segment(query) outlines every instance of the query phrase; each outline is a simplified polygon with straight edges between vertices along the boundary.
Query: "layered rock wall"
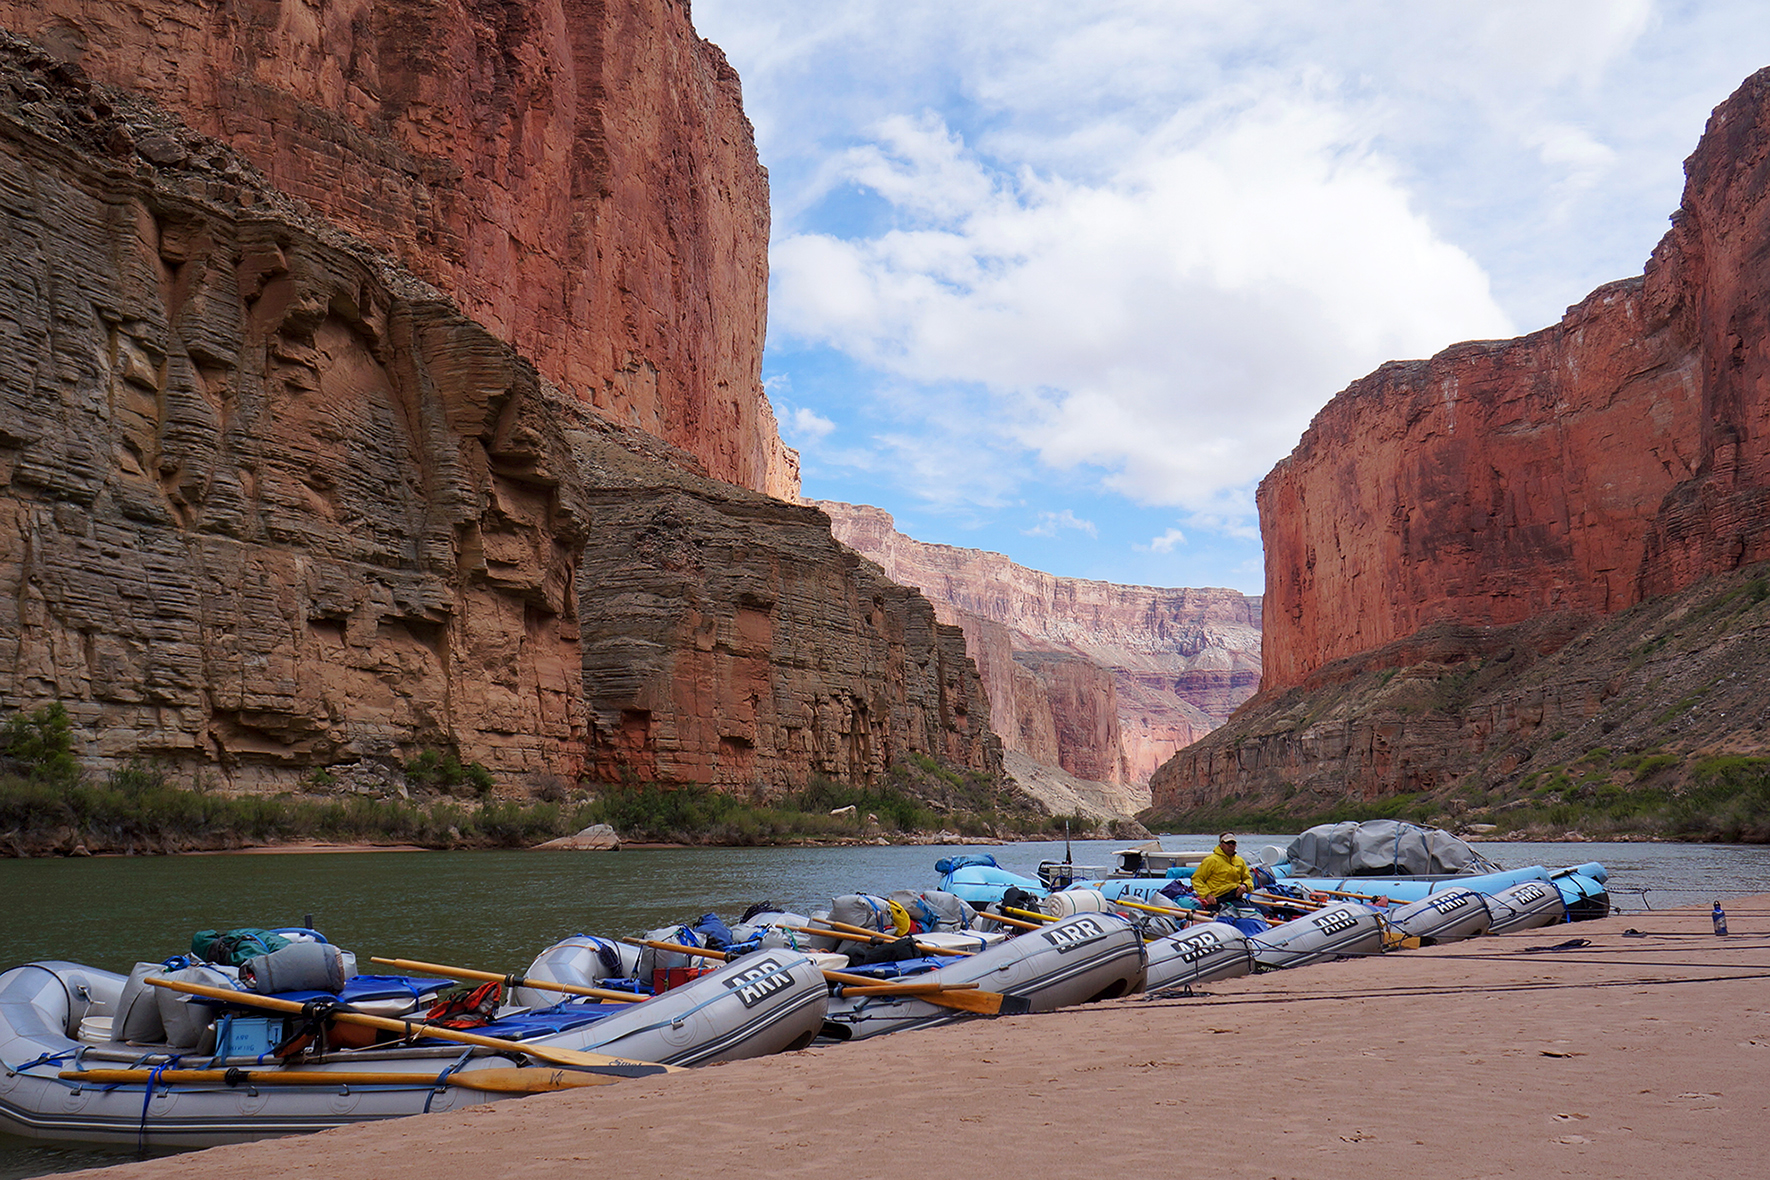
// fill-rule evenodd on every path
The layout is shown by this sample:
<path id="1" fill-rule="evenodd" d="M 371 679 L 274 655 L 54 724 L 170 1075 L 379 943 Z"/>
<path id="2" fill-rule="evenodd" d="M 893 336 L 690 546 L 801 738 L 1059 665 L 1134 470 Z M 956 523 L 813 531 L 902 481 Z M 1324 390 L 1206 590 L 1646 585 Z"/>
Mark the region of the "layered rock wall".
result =
<path id="1" fill-rule="evenodd" d="M 140 157 L 124 167 L 81 151 L 119 133 L 154 139 L 187 156 L 202 144 L 8 41 L 0 108 L 0 514 L 0 699 L 13 708 L 64 702 L 99 762 L 142 754 L 207 767 L 231 784 L 287 784 L 310 767 L 442 748 L 506 775 L 577 773 L 582 753 L 575 563 L 587 521 L 567 482 L 574 462 L 533 370 L 430 289 L 311 224 L 222 153 L 213 167 L 160 170 Z"/>
<path id="2" fill-rule="evenodd" d="M 768 194 L 734 72 L 716 47 L 696 37 L 685 0 L 287 0 L 240 4 L 209 0 L 144 0 L 129 4 L 75 0 L 0 0 L 0 25 L 36 40 L 98 79 L 148 96 L 253 161 L 275 186 L 404 263 L 528 358 L 557 386 L 693 454 L 713 477 L 788 498 L 797 496 L 797 457 L 782 445 L 759 379 L 766 315 Z M 109 147 L 126 158 L 132 147 L 119 139 Z"/>
<path id="3" fill-rule="evenodd" d="M 1253 693 L 1259 679 L 1260 598 L 1220 589 L 1155 589 L 1057 577 L 1022 567 L 997 554 L 919 542 L 896 532 L 891 515 L 872 507 L 823 502 L 838 539 L 880 564 L 893 579 L 921 588 L 947 620 L 961 624 L 982 673 L 1005 745 L 1082 778 L 1117 783 L 1141 783 L 1169 754 L 1213 729 Z M 1108 671 L 1110 679 L 1085 670 L 1085 664 Z"/>
<path id="4" fill-rule="evenodd" d="M 592 494 L 595 524 L 586 549 L 581 613 L 592 770 L 600 778 L 709 783 L 765 796 L 804 786 L 812 775 L 868 784 L 914 753 L 999 779 L 1003 750 L 990 725 L 990 706 L 959 629 L 938 623 L 930 603 L 833 541 L 822 513 L 707 484 L 684 481 L 640 495 L 620 486 Z"/>
<path id="5" fill-rule="evenodd" d="M 766 793 L 822 774 L 867 783 L 912 753 L 999 780 L 1002 753 L 960 631 L 938 624 L 928 603 L 833 541 L 823 514 L 697 475 L 694 459 L 557 391 L 508 346 L 385 255 L 307 214 L 229 151 L 128 95 L 93 84 L 27 42 L 0 33 L 0 612 L 0 702 L 9 712 L 59 700 L 74 717 L 85 762 L 96 771 L 142 755 L 246 789 L 289 786 L 315 769 L 397 763 L 429 749 L 484 763 L 507 793 L 534 775 L 708 783 Z"/>

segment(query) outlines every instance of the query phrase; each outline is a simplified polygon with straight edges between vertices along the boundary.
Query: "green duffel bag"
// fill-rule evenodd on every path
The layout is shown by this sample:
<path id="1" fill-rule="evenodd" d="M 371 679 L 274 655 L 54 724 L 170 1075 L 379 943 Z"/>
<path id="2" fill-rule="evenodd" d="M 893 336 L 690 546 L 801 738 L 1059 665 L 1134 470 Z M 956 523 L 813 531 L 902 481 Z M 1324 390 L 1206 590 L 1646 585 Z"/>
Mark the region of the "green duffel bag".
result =
<path id="1" fill-rule="evenodd" d="M 191 943 L 191 951 L 194 956 L 207 962 L 237 967 L 252 957 L 271 954 L 291 944 L 289 940 L 267 929 L 253 928 L 240 928 L 226 931 L 205 930 L 195 933 Z"/>

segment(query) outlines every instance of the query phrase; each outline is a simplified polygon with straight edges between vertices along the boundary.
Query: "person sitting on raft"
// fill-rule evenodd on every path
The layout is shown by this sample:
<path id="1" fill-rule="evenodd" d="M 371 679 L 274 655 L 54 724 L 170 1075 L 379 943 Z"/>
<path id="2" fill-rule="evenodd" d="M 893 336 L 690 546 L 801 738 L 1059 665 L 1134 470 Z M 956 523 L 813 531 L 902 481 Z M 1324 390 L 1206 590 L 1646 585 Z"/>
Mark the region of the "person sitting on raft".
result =
<path id="1" fill-rule="evenodd" d="M 1216 848 L 1199 864 L 1192 877 L 1192 887 L 1204 909 L 1214 909 L 1226 902 L 1245 901 L 1254 888 L 1254 881 L 1247 862 L 1236 853 L 1237 841 L 1232 833 L 1223 833 Z"/>

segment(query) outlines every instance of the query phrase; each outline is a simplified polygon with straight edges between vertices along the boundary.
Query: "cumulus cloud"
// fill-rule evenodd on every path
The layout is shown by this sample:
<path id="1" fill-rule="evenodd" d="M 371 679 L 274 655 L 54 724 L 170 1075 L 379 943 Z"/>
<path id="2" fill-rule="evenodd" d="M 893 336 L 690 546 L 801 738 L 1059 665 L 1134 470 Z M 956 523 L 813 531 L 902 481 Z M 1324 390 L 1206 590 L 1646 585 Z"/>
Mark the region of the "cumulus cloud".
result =
<path id="1" fill-rule="evenodd" d="M 1177 528 L 1170 528 L 1161 535 L 1151 539 L 1147 544 L 1141 544 L 1133 546 L 1140 551 L 1159 553 L 1172 553 L 1177 546 L 1185 544 L 1186 540 L 1183 531 Z"/>
<path id="2" fill-rule="evenodd" d="M 1070 508 L 1055 512 L 1048 511 L 1040 513 L 1038 523 L 1031 528 L 1022 531 L 1027 536 L 1055 537 L 1060 531 L 1069 530 L 1080 531 L 1091 537 L 1098 536 L 1098 529 L 1093 522 L 1078 518 Z"/>
<path id="3" fill-rule="evenodd" d="M 917 382 L 958 381 L 988 392 L 1002 428 L 1052 467 L 1099 466 L 1108 486 L 1143 503 L 1203 507 L 1225 490 L 1258 478 L 1289 445 L 1332 389 L 1389 357 L 1427 354 L 1458 338 L 1510 333 L 1479 268 L 1464 252 L 1440 240 L 1410 203 L 1390 164 L 1327 106 L 1301 95 L 1270 99 L 1204 121 L 1190 111 L 1157 127 L 1113 173 L 1096 183 L 994 169 L 933 114 L 877 124 L 874 144 L 852 155 L 848 180 L 885 198 L 899 214 L 899 228 L 861 239 L 812 232 L 786 235 L 775 246 L 773 322 L 785 335 L 823 344 Z"/>
<path id="4" fill-rule="evenodd" d="M 794 441 L 813 442 L 822 440 L 836 430 L 836 424 L 829 419 L 806 407 L 797 407 L 786 418 L 787 431 Z"/>

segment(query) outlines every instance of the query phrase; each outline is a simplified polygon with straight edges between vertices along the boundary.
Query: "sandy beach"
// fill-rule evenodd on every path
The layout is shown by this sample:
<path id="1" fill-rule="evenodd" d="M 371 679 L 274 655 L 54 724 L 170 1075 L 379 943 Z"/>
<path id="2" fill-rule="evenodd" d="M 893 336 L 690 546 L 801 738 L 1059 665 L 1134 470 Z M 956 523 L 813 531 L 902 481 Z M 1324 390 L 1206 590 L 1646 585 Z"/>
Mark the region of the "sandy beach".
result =
<path id="1" fill-rule="evenodd" d="M 984 1021 L 477 1108 L 123 1165 L 86 1175 L 126 1180 L 254 1177 L 258 1180 L 474 1180 L 593 1173 L 638 1176 L 740 1171 L 773 1177 L 896 1176 L 932 1171 L 1025 1179 L 1186 1174 L 1292 1180 L 1421 1175 L 1441 1179 L 1528 1176 L 1632 1177 L 1765 1175 L 1770 1129 L 1770 895 L 1730 903 L 1731 937 L 1713 936 L 1707 909 L 1649 912 L 1209 985 L 1193 998 L 1133 998 L 1053 1013 Z M 1542 951 L 1572 938 L 1586 946 Z"/>

